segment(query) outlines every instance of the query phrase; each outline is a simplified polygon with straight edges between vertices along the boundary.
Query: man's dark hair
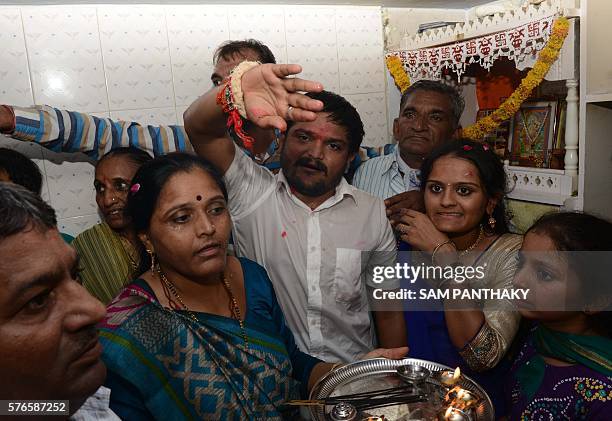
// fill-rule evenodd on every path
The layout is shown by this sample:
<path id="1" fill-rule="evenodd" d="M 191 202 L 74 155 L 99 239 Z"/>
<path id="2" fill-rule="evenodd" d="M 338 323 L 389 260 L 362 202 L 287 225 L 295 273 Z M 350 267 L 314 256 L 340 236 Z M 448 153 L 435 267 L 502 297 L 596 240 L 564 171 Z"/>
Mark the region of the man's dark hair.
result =
<path id="1" fill-rule="evenodd" d="M 451 110 L 453 118 L 453 124 L 455 129 L 458 127 L 460 118 L 465 108 L 465 101 L 459 93 L 457 89 L 449 85 L 439 81 L 429 80 L 419 80 L 408 87 L 406 91 L 402 94 L 400 102 L 400 114 L 407 99 L 416 91 L 425 91 L 436 92 L 447 96 L 451 105 Z"/>
<path id="2" fill-rule="evenodd" d="M 11 181 L 14 183 L 22 186 L 36 194 L 40 195 L 42 187 L 42 175 L 39 168 L 31 159 L 20 153 L 14 150 L 6 148 L 0 148 L 0 170 L 4 170 L 8 175 Z"/>
<path id="3" fill-rule="evenodd" d="M 349 153 L 357 153 L 365 134 L 363 124 L 359 114 L 353 105 L 340 95 L 327 91 L 323 91 L 316 93 L 306 93 L 307 97 L 323 102 L 324 106 L 320 113 L 329 113 L 328 120 L 344 128 L 347 132 L 347 138 L 349 142 Z M 287 133 L 295 122 L 291 121 L 287 121 Z"/>
<path id="4" fill-rule="evenodd" d="M 55 210 L 42 200 L 40 196 L 20 185 L 12 183 L 0 182 L 0 241 L 15 234 L 34 228 L 45 229 L 55 228 L 57 224 Z"/>
<path id="5" fill-rule="evenodd" d="M 259 41 L 254 39 L 248 39 L 244 40 L 230 40 L 220 45 L 215 51 L 213 57 L 213 63 L 217 64 L 220 59 L 229 59 L 236 54 L 243 55 L 245 54 L 245 50 L 250 50 L 256 53 L 259 62 L 276 64 L 276 60 L 271 50 L 265 45 Z"/>

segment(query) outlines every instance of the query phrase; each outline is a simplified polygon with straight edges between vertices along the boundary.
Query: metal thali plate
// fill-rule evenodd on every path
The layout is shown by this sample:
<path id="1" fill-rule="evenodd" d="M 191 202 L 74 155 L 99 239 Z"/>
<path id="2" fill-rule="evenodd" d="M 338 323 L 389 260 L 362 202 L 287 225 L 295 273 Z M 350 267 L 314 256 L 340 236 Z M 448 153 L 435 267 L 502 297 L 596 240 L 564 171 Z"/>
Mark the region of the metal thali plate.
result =
<path id="1" fill-rule="evenodd" d="M 375 358 L 351 363 L 337 369 L 321 378 L 310 392 L 310 399 L 323 399 L 329 397 L 384 389 L 405 384 L 397 374 L 397 367 L 410 364 L 421 366 L 434 373 L 444 370 L 455 370 L 444 365 L 424 360 L 407 358 L 400 360 L 396 360 L 381 358 Z M 370 415 L 385 415 L 385 420 L 428 420 L 437 418 L 429 418 L 436 410 L 427 407 L 434 407 L 434 397 L 431 403 L 421 404 L 399 405 L 371 410 Z M 471 414 L 473 421 L 491 421 L 495 419 L 493 405 L 487 393 L 473 380 L 462 374 L 456 385 L 473 393 L 480 398 L 478 405 L 472 410 Z M 326 406 L 314 406 L 310 407 L 312 419 L 318 421 L 328 421 L 332 405 Z M 427 382 L 431 390 L 443 390 L 440 382 L 432 376 Z M 387 414 L 393 414 L 391 419 Z"/>

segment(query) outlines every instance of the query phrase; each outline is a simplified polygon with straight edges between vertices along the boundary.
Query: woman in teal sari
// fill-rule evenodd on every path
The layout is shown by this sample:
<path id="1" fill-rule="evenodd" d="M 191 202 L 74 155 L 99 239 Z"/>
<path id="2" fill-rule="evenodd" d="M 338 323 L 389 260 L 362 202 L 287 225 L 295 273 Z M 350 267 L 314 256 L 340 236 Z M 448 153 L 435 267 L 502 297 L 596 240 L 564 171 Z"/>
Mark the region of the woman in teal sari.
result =
<path id="1" fill-rule="evenodd" d="M 285 322 L 266 271 L 253 261 L 227 256 L 226 250 L 232 223 L 226 206 L 227 194 L 221 176 L 204 160 L 190 155 L 177 153 L 158 158 L 142 166 L 134 178 L 128 201 L 128 211 L 138 234 L 148 253 L 148 267 L 140 277 L 127 286 L 109 306 L 107 316 L 101 327 L 101 339 L 104 349 L 103 357 L 108 369 L 107 386 L 111 388 L 111 407 L 122 419 L 206 419 L 214 420 L 281 419 L 280 405 L 305 393 L 322 376 L 334 366 L 300 352 Z M 372 351 L 367 357 L 382 356 L 399 357 L 406 353 L 405 349 Z"/>
<path id="2" fill-rule="evenodd" d="M 529 289 L 527 299 L 519 305 L 521 315 L 536 322 L 513 365 L 507 391 L 511 409 L 510 420 L 542 420 L 546 419 L 583 420 L 609 420 L 612 409 L 612 320 L 610 311 L 612 300 L 610 273 L 612 269 L 612 223 L 590 215 L 577 213 L 555 213 L 541 218 L 527 232 L 520 253 L 519 265 L 514 282 L 515 287 Z"/>

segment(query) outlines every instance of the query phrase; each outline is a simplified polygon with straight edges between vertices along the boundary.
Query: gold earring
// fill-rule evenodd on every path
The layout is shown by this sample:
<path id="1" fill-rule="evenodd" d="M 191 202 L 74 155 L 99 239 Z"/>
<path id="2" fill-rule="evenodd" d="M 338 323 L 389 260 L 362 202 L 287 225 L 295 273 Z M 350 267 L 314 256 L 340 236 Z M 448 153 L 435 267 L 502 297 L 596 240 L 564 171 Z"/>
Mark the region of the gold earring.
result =
<path id="1" fill-rule="evenodd" d="M 489 220 L 488 218 L 488 223 L 492 231 L 493 230 L 495 229 L 496 221 L 496 220 L 491 214 Z"/>
<path id="2" fill-rule="evenodd" d="M 150 268 L 151 272 L 154 272 L 155 266 L 155 255 L 153 251 L 148 249 L 146 249 L 146 252 L 149 254 L 151 262 L 151 266 Z"/>

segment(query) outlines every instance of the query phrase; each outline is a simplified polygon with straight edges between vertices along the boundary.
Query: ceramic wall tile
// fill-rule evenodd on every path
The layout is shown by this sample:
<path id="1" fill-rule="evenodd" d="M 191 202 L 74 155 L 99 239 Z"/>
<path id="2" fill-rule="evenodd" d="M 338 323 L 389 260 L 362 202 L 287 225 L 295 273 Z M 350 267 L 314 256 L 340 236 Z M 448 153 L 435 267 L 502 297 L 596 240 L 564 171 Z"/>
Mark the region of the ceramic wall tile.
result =
<path id="1" fill-rule="evenodd" d="M 100 222 L 100 218 L 98 214 L 93 214 L 87 215 L 65 218 L 58 219 L 58 228 L 60 232 L 65 233 L 71 235 L 75 237 L 80 233 L 87 229 L 88 229 Z"/>
<path id="2" fill-rule="evenodd" d="M 140 109 L 175 106 L 165 12 L 164 6 L 140 5 L 138 6 L 98 6 L 99 27 L 106 75 L 108 85 L 110 110 Z"/>
<path id="3" fill-rule="evenodd" d="M 0 55 L 3 59 L 0 62 L 0 103 L 28 106 L 34 103 L 33 99 L 30 82 L 27 56 L 22 24 L 21 11 L 19 8 L 11 7 L 0 7 Z"/>
<path id="4" fill-rule="evenodd" d="M 346 95 L 346 97 L 355 107 L 358 111 L 364 125 L 365 135 L 363 143 L 364 146 L 381 146 L 391 142 L 388 133 L 388 129 L 386 115 L 386 101 L 384 93 L 375 93 L 373 94 L 356 94 Z"/>
<path id="5" fill-rule="evenodd" d="M 338 63 L 338 54 L 336 42 L 335 17 L 335 8 L 311 8 L 305 7 L 299 8 L 287 7 L 285 11 L 285 16 L 288 62 L 300 64 L 304 69 L 300 77 L 321 82 L 327 91 L 339 92 Z"/>
<path id="6" fill-rule="evenodd" d="M 350 8 L 340 8 L 336 15 L 337 41 L 340 75 L 340 89 L 343 94 L 350 94 L 380 92 L 385 91 L 385 74 L 384 70 L 381 13 L 379 7 L 360 7 Z"/>
<path id="7" fill-rule="evenodd" d="M 90 115 L 101 118 L 108 118 L 110 117 L 110 113 L 109 111 L 105 111 L 103 112 L 93 112 L 89 113 Z"/>
<path id="8" fill-rule="evenodd" d="M 390 139 L 391 139 L 392 133 L 393 122 L 395 118 L 399 116 L 400 105 L 401 97 L 401 93 L 396 86 L 392 76 L 389 72 L 386 72 L 387 86 L 386 90 L 387 98 L 387 116 Z"/>
<path id="9" fill-rule="evenodd" d="M 228 8 L 230 38 L 235 40 L 253 38 L 262 42 L 268 46 L 275 56 L 277 63 L 287 63 L 287 57 L 286 38 L 284 16 L 284 9 L 278 6 L 258 5 L 256 6 L 232 6 Z"/>
<path id="10" fill-rule="evenodd" d="M 103 111 L 108 109 L 108 103 L 100 43 L 97 27 L 97 17 L 95 7 L 72 6 L 26 7 L 22 11 L 27 49 L 30 63 L 35 103 L 51 105 L 60 108 L 82 111 Z"/>
<path id="11" fill-rule="evenodd" d="M 212 86 L 210 76 L 213 71 L 212 61 L 214 52 L 219 45 L 229 39 L 229 27 L 226 7 L 189 5 L 185 6 L 167 7 L 166 13 L 176 104 L 181 105 L 189 104 Z"/>
<path id="12" fill-rule="evenodd" d="M 184 111 L 197 97 L 209 88 L 213 52 L 219 44 L 228 39 L 256 38 L 269 46 L 279 62 L 297 62 L 305 68 L 302 77 L 321 81 L 326 89 L 342 93 L 358 108 L 367 129 L 364 144 L 381 145 L 389 141 L 385 102 L 385 79 L 380 12 L 379 7 L 328 6 L 216 5 L 93 5 L 0 7 L 0 56 L 10 59 L 0 61 L 0 102 L 27 105 L 35 101 L 104 117 L 134 120 L 142 124 L 182 124 Z M 10 141 L 0 138 L 0 146 L 8 143 L 34 158 L 45 174 L 43 194 L 57 210 L 65 231 L 75 234 L 99 221 L 93 186 L 93 167 L 84 154 L 57 154 L 34 144 Z"/>
<path id="13" fill-rule="evenodd" d="M 95 200 L 95 191 L 93 186 L 94 176 L 94 167 L 91 163 L 85 162 L 70 162 L 65 160 L 58 164 L 47 159 L 45 164 L 51 204 L 58 213 L 58 218 L 67 218 L 77 216 L 93 214 L 97 212 L 97 206 Z M 44 155 L 48 156 L 46 150 Z"/>
<path id="14" fill-rule="evenodd" d="M 184 121 L 183 116 L 184 112 L 189 108 L 189 105 L 182 105 L 184 106 L 177 105 L 176 110 L 176 114 L 177 124 L 182 126 L 184 125 Z"/>
<path id="15" fill-rule="evenodd" d="M 163 125 L 177 125 L 176 113 L 176 109 L 173 107 L 171 108 L 146 109 L 134 110 L 111 111 L 111 119 L 116 120 L 131 121 L 140 123 L 142 125 L 152 125 L 156 126 Z"/>

